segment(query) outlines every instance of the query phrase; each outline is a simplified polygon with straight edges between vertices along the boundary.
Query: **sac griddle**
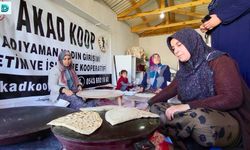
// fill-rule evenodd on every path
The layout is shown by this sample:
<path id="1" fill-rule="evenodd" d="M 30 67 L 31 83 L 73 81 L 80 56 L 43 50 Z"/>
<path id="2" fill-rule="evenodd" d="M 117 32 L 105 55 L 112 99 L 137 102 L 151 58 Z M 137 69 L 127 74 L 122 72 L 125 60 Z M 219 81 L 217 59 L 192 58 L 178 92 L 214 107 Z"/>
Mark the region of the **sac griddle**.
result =
<path id="1" fill-rule="evenodd" d="M 99 113 L 103 121 L 103 122 L 100 128 L 90 135 L 84 135 L 76 132 L 67 128 L 58 126 L 52 126 L 52 131 L 54 134 L 67 150 L 112 150 L 110 149 L 119 150 L 130 150 L 134 149 L 133 145 L 134 143 L 147 138 L 150 137 L 160 124 L 159 118 L 149 118 L 137 119 L 133 120 L 113 126 L 105 120 L 105 111 Z"/>
<path id="2" fill-rule="evenodd" d="M 17 143 L 25 141 L 34 139 L 40 136 L 47 135 L 50 131 L 50 126 L 47 125 L 47 123 L 54 119 L 59 117 L 70 113 L 75 112 L 75 110 L 69 108 L 50 106 L 28 106 L 26 107 L 19 107 L 0 109 L 0 145 L 11 144 Z"/>

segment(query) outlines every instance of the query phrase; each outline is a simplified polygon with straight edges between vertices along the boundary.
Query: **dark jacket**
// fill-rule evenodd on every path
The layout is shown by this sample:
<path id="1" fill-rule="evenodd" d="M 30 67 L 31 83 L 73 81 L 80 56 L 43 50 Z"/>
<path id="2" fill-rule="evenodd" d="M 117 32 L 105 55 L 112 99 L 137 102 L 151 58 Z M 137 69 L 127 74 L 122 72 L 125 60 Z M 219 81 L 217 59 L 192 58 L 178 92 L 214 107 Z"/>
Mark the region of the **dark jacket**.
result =
<path id="1" fill-rule="evenodd" d="M 227 53 L 238 63 L 241 74 L 250 88 L 250 69 L 249 65 L 250 51 L 250 0 L 213 0 L 209 7 L 209 14 L 216 14 L 222 21 L 220 25 L 213 29 L 211 33 L 211 37 L 212 47 L 218 50 L 221 50 Z"/>

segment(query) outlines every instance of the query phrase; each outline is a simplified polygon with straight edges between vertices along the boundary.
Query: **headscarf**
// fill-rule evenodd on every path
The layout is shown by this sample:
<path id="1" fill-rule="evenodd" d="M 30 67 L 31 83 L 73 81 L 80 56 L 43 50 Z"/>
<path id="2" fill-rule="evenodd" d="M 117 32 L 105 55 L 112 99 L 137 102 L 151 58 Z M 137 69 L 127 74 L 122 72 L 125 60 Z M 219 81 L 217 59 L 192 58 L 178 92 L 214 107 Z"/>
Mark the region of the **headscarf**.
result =
<path id="1" fill-rule="evenodd" d="M 179 62 L 180 67 L 178 73 L 177 71 L 176 78 L 178 83 L 177 90 L 179 98 L 183 102 L 187 101 L 198 100 L 206 98 L 215 95 L 214 87 L 213 72 L 209 66 L 208 62 L 226 53 L 224 53 L 215 50 L 210 47 L 204 42 L 202 38 L 195 30 L 187 28 L 188 29 L 183 29 L 177 32 L 171 36 L 167 38 L 167 44 L 170 50 L 171 48 L 170 41 L 174 38 L 181 42 L 187 49 L 191 55 L 190 59 L 186 62 Z"/>
<path id="2" fill-rule="evenodd" d="M 155 64 L 153 61 L 153 57 L 156 55 L 158 55 L 160 57 L 158 53 L 154 53 L 153 56 L 152 54 L 149 60 L 149 70 L 148 74 L 149 74 L 148 78 L 149 82 L 148 80 L 148 86 L 149 84 L 151 88 L 156 89 L 160 87 L 164 81 L 164 78 L 162 81 L 162 78 L 158 79 L 157 79 L 160 75 L 162 68 L 166 67 L 164 66 L 166 65 L 162 65 L 161 62 L 159 64 Z"/>
<path id="3" fill-rule="evenodd" d="M 67 67 L 63 65 L 63 60 L 65 56 L 70 56 L 71 58 L 71 55 L 69 51 L 61 51 L 59 55 L 58 60 L 59 68 L 61 72 L 61 81 L 65 84 L 67 84 L 68 88 L 74 92 L 77 92 L 77 86 L 79 83 L 79 81 L 75 71 L 74 71 L 72 63 Z"/>

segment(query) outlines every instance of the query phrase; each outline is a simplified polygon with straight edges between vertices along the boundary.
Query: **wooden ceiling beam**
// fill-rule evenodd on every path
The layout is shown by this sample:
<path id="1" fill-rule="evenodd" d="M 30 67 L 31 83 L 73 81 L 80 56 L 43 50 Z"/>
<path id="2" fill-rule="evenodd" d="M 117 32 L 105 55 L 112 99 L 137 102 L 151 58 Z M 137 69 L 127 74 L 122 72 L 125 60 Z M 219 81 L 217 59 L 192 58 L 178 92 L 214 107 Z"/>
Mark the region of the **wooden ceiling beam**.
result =
<path id="1" fill-rule="evenodd" d="M 134 26 L 131 28 L 135 27 L 133 28 L 138 28 L 143 26 L 147 24 L 148 23 L 153 22 L 159 19 L 159 16 L 156 16 L 151 18 L 146 18 L 148 19 L 140 24 Z"/>
<path id="2" fill-rule="evenodd" d="M 163 13 L 168 12 L 175 10 L 184 8 L 189 7 L 196 6 L 200 5 L 207 4 L 211 1 L 209 0 L 197 0 L 199 1 L 189 2 L 173 6 L 166 7 L 162 9 L 157 9 L 152 11 L 140 13 L 138 14 L 127 16 L 122 16 L 124 17 L 118 16 L 118 20 L 126 20 L 135 18 L 145 16 L 151 15 L 155 15 L 159 14 L 163 12 Z"/>
<path id="3" fill-rule="evenodd" d="M 175 27 L 163 29 L 152 31 L 147 31 L 139 34 L 139 37 L 154 36 L 166 34 L 171 34 L 185 27 L 189 27 L 195 29 L 199 28 L 200 24 L 191 24 L 193 25 L 185 26 Z"/>
<path id="4" fill-rule="evenodd" d="M 139 34 L 146 33 L 144 34 L 149 34 L 153 32 L 155 32 L 155 30 L 148 30 L 150 31 L 145 31 Z M 162 22 L 156 25 L 154 26 L 158 26 L 166 24 L 164 23 L 166 22 Z M 165 29 L 166 30 L 164 27 L 163 29 L 161 29 L 157 30 L 157 31 Z"/>
<path id="5" fill-rule="evenodd" d="M 160 0 L 160 9 L 166 8 L 165 7 L 165 0 Z"/>
<path id="6" fill-rule="evenodd" d="M 156 0 L 156 1 L 158 5 L 159 9 L 164 9 L 166 7 L 165 4 L 165 0 Z M 169 12 L 165 12 L 164 15 L 165 15 L 164 20 L 163 18 L 161 22 L 166 22 L 164 23 L 169 24 L 170 21 Z"/>
<path id="7" fill-rule="evenodd" d="M 169 20 L 170 24 L 171 22 L 175 22 L 175 14 L 173 12 L 169 12 Z M 173 6 L 174 4 L 174 0 L 168 0 L 168 6 Z"/>
<path id="8" fill-rule="evenodd" d="M 191 8 L 191 12 L 194 13 L 196 9 L 196 6 L 192 6 Z M 194 19 L 194 18 L 190 16 L 189 19 L 190 20 Z M 191 1 L 196 1 L 194 0 L 193 0 Z"/>
<path id="9" fill-rule="evenodd" d="M 143 22 L 144 23 L 148 26 L 150 26 L 149 22 L 147 21 L 148 19 L 147 18 L 143 16 L 142 18 L 141 16 L 141 18 Z M 130 0 L 130 2 L 133 6 L 134 5 L 136 4 L 135 0 Z M 140 8 L 136 8 L 136 11 L 137 13 L 141 13 L 142 12 Z M 147 22 L 147 23 L 146 24 L 146 22 Z"/>
<path id="10" fill-rule="evenodd" d="M 169 24 L 170 22 L 170 16 L 169 12 L 166 12 L 164 13 L 165 17 L 163 21 L 164 22 L 166 23 L 164 24 Z M 162 9 L 166 7 L 165 4 L 165 0 L 161 0 L 160 10 L 161 9 Z"/>
<path id="11" fill-rule="evenodd" d="M 169 24 L 170 22 L 170 16 L 169 12 L 166 12 L 165 15 L 165 24 Z"/>
<path id="12" fill-rule="evenodd" d="M 179 14 L 185 15 L 198 18 L 203 18 L 206 14 L 196 12 L 192 12 L 188 10 L 179 9 L 181 10 L 177 10 L 173 11 L 174 13 Z M 192 20 L 191 18 L 190 20 Z"/>
<path id="13" fill-rule="evenodd" d="M 131 13 L 131 12 L 135 10 L 147 2 L 149 1 L 147 0 L 141 0 L 139 1 L 124 11 L 117 15 L 118 18 L 126 16 Z"/>
<path id="14" fill-rule="evenodd" d="M 166 7 L 165 2 L 165 0 L 156 0 L 156 2 L 158 5 L 159 9 L 162 9 Z M 163 18 L 161 22 L 166 22 L 164 23 L 169 24 L 169 14 L 170 13 L 166 12 L 163 14 L 165 15 L 164 20 Z"/>
<path id="15" fill-rule="evenodd" d="M 133 32 L 140 32 L 144 31 L 155 30 L 163 28 L 175 27 L 176 26 L 188 25 L 192 24 L 201 23 L 201 20 L 199 19 L 195 19 L 197 20 L 192 20 L 179 22 L 167 24 L 158 26 L 148 27 L 144 27 L 136 28 L 132 27 L 131 30 Z"/>

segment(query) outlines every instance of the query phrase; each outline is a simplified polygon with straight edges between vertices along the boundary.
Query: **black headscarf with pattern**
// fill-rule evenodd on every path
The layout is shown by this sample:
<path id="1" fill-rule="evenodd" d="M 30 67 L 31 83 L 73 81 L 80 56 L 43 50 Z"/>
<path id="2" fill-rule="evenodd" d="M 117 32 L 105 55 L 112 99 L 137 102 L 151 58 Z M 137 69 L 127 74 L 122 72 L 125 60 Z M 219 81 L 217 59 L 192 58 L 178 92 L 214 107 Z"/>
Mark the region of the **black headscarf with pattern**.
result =
<path id="1" fill-rule="evenodd" d="M 193 29 L 186 28 L 179 31 L 167 38 L 167 43 L 170 50 L 171 48 L 170 41 L 174 38 L 181 42 L 187 49 L 191 55 L 191 58 L 186 62 L 179 62 L 179 69 L 176 75 L 176 79 L 178 83 L 177 90 L 179 99 L 184 102 L 195 100 L 200 100 L 215 95 L 214 87 L 213 72 L 209 66 L 208 62 L 224 54 L 223 52 L 217 51 L 208 46 L 203 40 L 201 36 Z"/>

